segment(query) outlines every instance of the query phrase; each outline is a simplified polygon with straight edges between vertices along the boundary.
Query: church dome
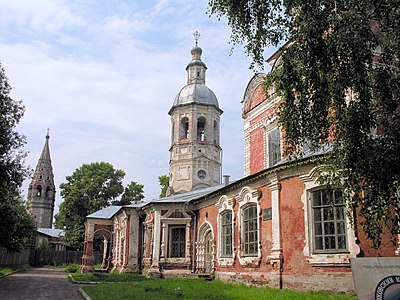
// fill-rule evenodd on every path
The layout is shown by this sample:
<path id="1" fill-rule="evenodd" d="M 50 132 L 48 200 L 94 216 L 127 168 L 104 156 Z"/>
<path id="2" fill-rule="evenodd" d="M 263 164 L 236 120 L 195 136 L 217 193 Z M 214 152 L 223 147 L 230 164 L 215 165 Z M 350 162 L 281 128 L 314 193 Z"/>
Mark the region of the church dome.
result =
<path id="1" fill-rule="evenodd" d="M 203 84 L 195 83 L 193 84 L 189 84 L 182 88 L 175 98 L 173 105 L 173 107 L 194 103 L 197 104 L 211 105 L 219 108 L 218 100 L 213 91 Z"/>

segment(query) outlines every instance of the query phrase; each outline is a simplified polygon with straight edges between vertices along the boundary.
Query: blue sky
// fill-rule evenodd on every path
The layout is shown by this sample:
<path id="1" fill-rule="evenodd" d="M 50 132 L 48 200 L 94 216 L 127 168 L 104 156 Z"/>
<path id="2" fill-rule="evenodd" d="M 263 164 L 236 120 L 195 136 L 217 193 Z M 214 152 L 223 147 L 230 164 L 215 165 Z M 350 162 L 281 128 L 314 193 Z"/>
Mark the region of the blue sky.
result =
<path id="1" fill-rule="evenodd" d="M 35 167 L 44 144 L 47 128 L 50 128 L 50 146 L 57 191 L 56 212 L 61 201 L 59 185 L 82 164 L 103 161 L 112 163 L 114 167 L 126 171 L 125 184 L 133 180 L 145 185 L 145 198 L 156 198 L 159 194 L 158 176 L 168 172 L 170 137 L 170 120 L 168 112 L 176 95 L 186 83 L 186 66 L 191 59 L 190 50 L 194 45 L 193 31 L 198 30 L 201 34 L 199 45 L 203 50 L 202 58 L 208 67 L 206 83 L 215 93 L 224 112 L 221 122 L 221 142 L 223 150 L 223 173 L 237 179 L 243 176 L 243 122 L 241 118 L 241 101 L 248 82 L 254 74 L 248 68 L 251 60 L 244 54 L 243 47 L 237 45 L 232 54 L 229 40 L 231 31 L 225 20 L 207 16 L 207 1 L 176 0 L 140 1 L 106 0 L 71 1 L 65 0 L 0 0 L 0 61 L 13 88 L 12 95 L 14 99 L 22 99 L 27 110 L 17 130 L 28 138 L 26 148 L 29 152 L 26 162 L 31 168 Z M 29 180 L 23 186 L 25 198 Z"/>

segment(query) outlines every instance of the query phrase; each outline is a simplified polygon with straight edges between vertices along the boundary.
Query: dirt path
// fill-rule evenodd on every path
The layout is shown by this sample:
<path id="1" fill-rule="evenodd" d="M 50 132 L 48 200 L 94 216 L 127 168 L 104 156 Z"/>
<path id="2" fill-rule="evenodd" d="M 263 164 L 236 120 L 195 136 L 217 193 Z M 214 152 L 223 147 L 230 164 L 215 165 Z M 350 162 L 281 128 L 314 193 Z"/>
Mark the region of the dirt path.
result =
<path id="1" fill-rule="evenodd" d="M 68 300 L 83 299 L 78 290 L 80 286 L 69 282 L 68 279 L 68 274 L 62 269 L 34 268 L 27 270 L 18 272 L 0 279 L 0 299 L 15 300 L 13 299 L 23 300 L 27 299 L 31 300 L 36 299 Z"/>

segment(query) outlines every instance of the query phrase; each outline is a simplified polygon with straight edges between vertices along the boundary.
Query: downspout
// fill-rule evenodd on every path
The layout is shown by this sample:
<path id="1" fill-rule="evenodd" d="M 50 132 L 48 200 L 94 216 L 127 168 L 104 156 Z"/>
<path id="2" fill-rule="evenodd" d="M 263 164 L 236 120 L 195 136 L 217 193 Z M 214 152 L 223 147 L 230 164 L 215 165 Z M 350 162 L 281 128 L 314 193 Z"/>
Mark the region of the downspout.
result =
<path id="1" fill-rule="evenodd" d="M 194 274 L 196 270 L 195 266 L 196 250 L 195 244 L 197 239 L 197 214 L 188 208 L 189 204 L 190 203 L 186 202 L 187 210 L 190 213 L 194 216 L 194 229 L 192 245 L 193 252 L 192 261 L 192 274 Z"/>

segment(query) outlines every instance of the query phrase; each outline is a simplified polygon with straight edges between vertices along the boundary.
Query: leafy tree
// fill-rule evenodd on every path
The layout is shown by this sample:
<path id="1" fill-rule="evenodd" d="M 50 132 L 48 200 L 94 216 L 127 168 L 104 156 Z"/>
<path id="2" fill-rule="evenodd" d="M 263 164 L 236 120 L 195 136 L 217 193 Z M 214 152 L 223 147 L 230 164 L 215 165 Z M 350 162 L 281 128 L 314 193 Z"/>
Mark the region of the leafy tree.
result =
<path id="1" fill-rule="evenodd" d="M 24 160 L 27 154 L 22 148 L 26 142 L 24 136 L 15 131 L 15 128 L 24 114 L 24 107 L 21 101 L 15 101 L 10 96 L 11 88 L 6 77 L 4 69 L 0 66 L 0 246 L 5 247 L 10 250 L 18 250 L 30 245 L 34 237 L 35 229 L 33 220 L 26 210 L 21 199 L 20 191 L 23 181 L 29 173 L 28 169 L 24 165 Z"/>
<path id="2" fill-rule="evenodd" d="M 400 2 L 396 0 L 343 0 L 329 1 L 293 0 L 289 1 L 269 0 L 230 1 L 226 0 L 209 0 L 209 13 L 227 17 L 232 30 L 232 43 L 245 43 L 245 50 L 254 59 L 251 68 L 262 67 L 265 62 L 264 51 L 267 46 L 278 46 L 283 42 L 287 42 L 279 51 L 279 59 L 270 74 L 266 78 L 266 86 L 274 84 L 278 94 L 283 100 L 279 110 L 279 122 L 285 133 L 287 156 L 299 153 L 305 141 L 315 149 L 327 143 L 333 149 L 325 157 L 325 168 L 319 179 L 330 187 L 343 187 L 350 211 L 357 208 L 362 218 L 363 229 L 378 248 L 381 243 L 381 233 L 389 228 L 394 240 L 399 232 L 400 214 L 400 75 L 399 67 L 400 47 Z"/>
<path id="3" fill-rule="evenodd" d="M 144 197 L 144 185 L 139 184 L 135 181 L 131 181 L 125 188 L 124 192 L 120 200 L 116 200 L 111 203 L 114 205 L 128 205 L 136 201 L 141 201 Z"/>
<path id="4" fill-rule="evenodd" d="M 60 193 L 64 200 L 61 204 L 59 213 L 55 217 L 56 221 L 55 224 L 57 228 L 63 228 L 65 225 L 69 238 L 69 246 L 76 248 L 82 248 L 84 239 L 84 222 L 86 216 L 109 205 L 119 197 L 124 190 L 122 182 L 126 172 L 114 169 L 111 163 L 101 162 L 84 164 L 79 168 L 75 170 L 72 175 L 65 178 L 67 182 L 60 185 Z"/>
<path id="5" fill-rule="evenodd" d="M 166 193 L 169 186 L 169 176 L 167 175 L 162 175 L 158 177 L 158 179 L 160 184 L 161 190 L 159 197 L 162 198 L 166 197 Z"/>

